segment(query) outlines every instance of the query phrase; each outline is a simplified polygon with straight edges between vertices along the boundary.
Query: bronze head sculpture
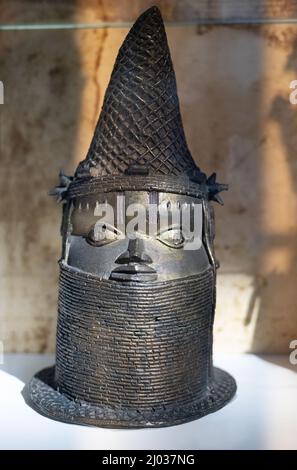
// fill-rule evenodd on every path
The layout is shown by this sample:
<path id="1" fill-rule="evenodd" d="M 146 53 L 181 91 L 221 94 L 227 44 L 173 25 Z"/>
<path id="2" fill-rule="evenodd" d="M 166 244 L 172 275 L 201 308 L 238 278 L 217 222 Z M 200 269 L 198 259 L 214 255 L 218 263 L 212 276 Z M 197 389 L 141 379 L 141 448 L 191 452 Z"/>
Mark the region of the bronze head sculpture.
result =
<path id="1" fill-rule="evenodd" d="M 187 147 L 180 114 L 175 77 L 162 18 L 158 9 L 153 7 L 140 16 L 126 38 L 119 52 L 105 96 L 102 110 L 87 157 L 80 163 L 72 179 L 60 174 L 60 185 L 54 191 L 63 202 L 62 249 L 58 311 L 56 365 L 37 374 L 28 385 L 29 400 L 34 408 L 49 417 L 62 421 L 108 427 L 146 427 L 172 425 L 199 418 L 224 406 L 234 395 L 236 388 L 234 379 L 224 371 L 214 368 L 212 362 L 212 335 L 215 305 L 216 260 L 214 254 L 214 219 L 210 201 L 221 202 L 218 192 L 228 188 L 216 182 L 215 174 L 208 178 L 196 165 Z M 182 224 L 183 214 L 187 214 L 188 224 Z"/>

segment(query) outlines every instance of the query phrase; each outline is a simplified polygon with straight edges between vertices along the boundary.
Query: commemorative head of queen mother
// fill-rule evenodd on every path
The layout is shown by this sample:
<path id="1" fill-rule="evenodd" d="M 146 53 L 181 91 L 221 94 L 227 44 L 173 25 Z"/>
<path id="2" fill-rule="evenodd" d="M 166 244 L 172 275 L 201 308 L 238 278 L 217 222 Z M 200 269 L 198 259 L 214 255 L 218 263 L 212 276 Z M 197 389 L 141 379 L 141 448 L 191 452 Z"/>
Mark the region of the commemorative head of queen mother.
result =
<path id="1" fill-rule="evenodd" d="M 227 187 L 216 182 L 215 173 L 208 178 L 196 165 L 188 149 L 181 120 L 175 77 L 163 22 L 159 10 L 153 7 L 140 16 L 128 34 L 118 54 L 104 100 L 103 106 L 87 156 L 79 165 L 73 178 L 60 175 L 60 184 L 54 191 L 63 203 L 63 211 L 56 354 L 56 365 L 37 373 L 28 385 L 28 394 L 31 405 L 42 414 L 61 421 L 109 427 L 139 427 L 172 425 L 199 418 L 224 406 L 236 392 L 235 380 L 227 373 L 212 365 L 212 337 L 215 305 L 216 263 L 214 252 L 214 218 L 210 201 L 221 202 L 219 193 Z"/>

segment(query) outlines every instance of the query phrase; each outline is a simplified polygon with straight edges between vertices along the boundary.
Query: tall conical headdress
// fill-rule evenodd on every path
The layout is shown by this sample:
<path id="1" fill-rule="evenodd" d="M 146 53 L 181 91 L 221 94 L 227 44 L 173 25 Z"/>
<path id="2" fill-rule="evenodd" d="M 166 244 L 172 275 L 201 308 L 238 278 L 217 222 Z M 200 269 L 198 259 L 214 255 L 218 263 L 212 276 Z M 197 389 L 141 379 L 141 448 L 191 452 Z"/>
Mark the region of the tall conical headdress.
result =
<path id="1" fill-rule="evenodd" d="M 172 63 L 165 30 L 161 15 L 157 7 L 152 7 L 140 16 L 128 34 L 118 54 L 105 97 L 101 113 L 87 157 L 78 167 L 77 176 L 91 175 L 95 176 L 114 175 L 121 175 L 136 167 L 142 167 L 144 173 L 162 175 L 172 175 L 191 174 L 197 168 L 187 146 L 182 123 L 177 92 L 175 75 Z"/>
<path id="2" fill-rule="evenodd" d="M 208 178 L 195 163 L 187 146 L 181 118 L 175 76 L 162 17 L 157 7 L 152 7 L 140 16 L 128 34 L 119 52 L 105 96 L 102 109 L 87 156 L 79 165 L 73 178 L 67 178 L 64 174 L 60 174 L 60 184 L 52 193 L 63 199 L 101 192 L 117 190 L 157 190 L 191 195 L 197 197 L 205 196 L 222 204 L 218 193 L 227 189 L 227 185 L 217 183 L 215 173 Z"/>

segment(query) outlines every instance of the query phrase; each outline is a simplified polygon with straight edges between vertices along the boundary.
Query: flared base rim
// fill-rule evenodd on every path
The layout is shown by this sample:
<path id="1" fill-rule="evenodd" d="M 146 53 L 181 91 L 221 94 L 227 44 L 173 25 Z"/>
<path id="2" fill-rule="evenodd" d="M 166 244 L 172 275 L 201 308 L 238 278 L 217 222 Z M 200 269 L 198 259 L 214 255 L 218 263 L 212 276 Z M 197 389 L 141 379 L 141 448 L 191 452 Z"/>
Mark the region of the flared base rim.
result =
<path id="1" fill-rule="evenodd" d="M 172 426 L 195 420 L 214 412 L 225 406 L 233 397 L 236 392 L 236 383 L 232 376 L 218 368 L 213 368 L 213 379 L 204 397 L 194 400 L 189 404 L 179 404 L 167 406 L 160 404 L 144 411 L 121 406 L 95 405 L 82 401 L 76 401 L 59 392 L 55 387 L 54 381 L 55 367 L 53 366 L 39 371 L 24 388 L 23 395 L 28 405 L 44 416 L 61 422 L 107 428 L 147 428 Z"/>

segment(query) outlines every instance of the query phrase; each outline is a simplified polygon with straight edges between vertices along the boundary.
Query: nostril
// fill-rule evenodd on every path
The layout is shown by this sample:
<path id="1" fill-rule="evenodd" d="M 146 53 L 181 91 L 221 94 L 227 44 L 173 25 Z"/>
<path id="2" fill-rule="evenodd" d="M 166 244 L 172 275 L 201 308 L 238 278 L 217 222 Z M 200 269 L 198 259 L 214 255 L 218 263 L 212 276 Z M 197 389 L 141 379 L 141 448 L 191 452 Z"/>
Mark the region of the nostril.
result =
<path id="1" fill-rule="evenodd" d="M 139 263 L 151 264 L 152 260 L 150 256 L 145 253 L 136 253 L 132 255 L 127 251 L 123 253 L 115 260 L 115 263 L 120 264 Z"/>
<path id="2" fill-rule="evenodd" d="M 145 263 L 149 264 L 153 262 L 151 257 L 147 254 L 144 252 L 142 253 L 141 254 L 141 261 Z"/>
<path id="3" fill-rule="evenodd" d="M 128 264 L 130 261 L 130 253 L 127 251 L 123 253 L 115 260 L 115 263 L 120 264 Z"/>

